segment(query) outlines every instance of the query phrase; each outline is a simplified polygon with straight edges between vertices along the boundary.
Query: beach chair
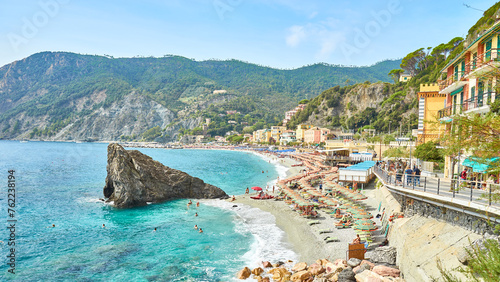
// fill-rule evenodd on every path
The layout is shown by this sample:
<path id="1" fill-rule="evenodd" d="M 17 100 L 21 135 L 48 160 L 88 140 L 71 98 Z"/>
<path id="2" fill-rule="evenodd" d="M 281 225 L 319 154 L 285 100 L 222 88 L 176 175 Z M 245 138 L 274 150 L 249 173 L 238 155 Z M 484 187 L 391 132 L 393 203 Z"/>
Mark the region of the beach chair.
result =
<path id="1" fill-rule="evenodd" d="M 321 229 L 320 231 L 319 229 L 319 234 L 328 233 L 334 232 L 330 229 Z"/>
<path id="2" fill-rule="evenodd" d="M 309 225 L 319 224 L 320 223 L 319 220 L 312 220 L 314 221 L 309 221 L 308 224 Z"/>
<path id="3" fill-rule="evenodd" d="M 324 238 L 324 239 L 326 243 L 335 242 L 339 242 L 339 239 L 336 237 L 328 237 Z"/>

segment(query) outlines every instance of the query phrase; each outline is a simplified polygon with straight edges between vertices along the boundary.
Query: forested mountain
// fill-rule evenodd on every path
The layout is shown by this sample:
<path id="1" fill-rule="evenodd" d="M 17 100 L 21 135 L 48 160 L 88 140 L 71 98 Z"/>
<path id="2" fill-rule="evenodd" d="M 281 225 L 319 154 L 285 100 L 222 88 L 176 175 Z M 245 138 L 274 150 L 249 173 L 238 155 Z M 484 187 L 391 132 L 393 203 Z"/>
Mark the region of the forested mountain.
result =
<path id="1" fill-rule="evenodd" d="M 82 55 L 64 52 L 42 52 L 4 66 L 0 68 L 0 138 L 7 139 L 33 138 L 57 140 L 73 140 L 96 139 L 102 140 L 135 139 L 145 139 L 165 141 L 176 139 L 179 133 L 195 133 L 206 118 L 212 118 L 208 133 L 214 135 L 233 130 L 242 132 L 245 126 L 247 131 L 277 123 L 284 117 L 284 112 L 294 107 L 300 99 L 313 98 L 325 90 L 336 85 L 344 85 L 364 81 L 386 81 L 388 72 L 399 65 L 400 60 L 384 61 L 368 67 L 351 67 L 317 64 L 291 70 L 280 70 L 234 60 L 222 61 L 212 60 L 200 62 L 178 56 L 165 56 L 161 58 L 114 58 L 107 56 Z M 240 113 L 227 115 L 227 111 L 236 111 Z M 229 119 L 237 122 L 228 124 Z"/>
<path id="2" fill-rule="evenodd" d="M 418 108 L 417 93 L 421 84 L 428 83 L 437 83 L 442 77 L 441 70 L 452 60 L 464 50 L 464 46 L 469 44 L 494 24 L 500 12 L 500 1 L 484 12 L 483 16 L 469 29 L 467 37 L 443 38 L 450 41 L 434 47 L 420 48 L 410 53 L 402 59 L 400 67 L 390 72 L 394 79 L 394 84 L 388 83 L 363 83 L 342 87 L 337 86 L 327 90 L 309 102 L 306 108 L 289 122 L 288 127 L 292 128 L 301 123 L 309 123 L 332 128 L 341 127 L 360 131 L 364 128 L 373 128 L 380 132 L 388 132 L 392 124 L 392 132 L 400 128 L 403 134 L 410 135 L 412 129 L 416 129 L 418 124 L 417 112 Z M 399 82 L 399 75 L 404 72 L 414 75 L 412 79 L 407 82 Z"/>

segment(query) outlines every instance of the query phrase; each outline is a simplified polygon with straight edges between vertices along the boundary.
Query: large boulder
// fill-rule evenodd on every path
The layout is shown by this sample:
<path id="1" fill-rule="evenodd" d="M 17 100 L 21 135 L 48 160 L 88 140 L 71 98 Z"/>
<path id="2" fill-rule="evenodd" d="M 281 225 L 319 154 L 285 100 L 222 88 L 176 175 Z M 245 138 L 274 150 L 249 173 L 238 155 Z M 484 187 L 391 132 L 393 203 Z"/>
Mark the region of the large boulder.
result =
<path id="1" fill-rule="evenodd" d="M 192 198 L 196 199 L 205 198 L 228 198 L 228 195 L 218 187 L 204 183 L 201 179 L 191 176 L 184 172 L 175 169 L 169 168 L 136 150 L 127 151 L 121 146 L 115 143 L 108 145 L 108 158 L 106 183 L 103 190 L 104 196 L 108 202 L 113 202 L 114 206 L 122 208 L 126 208 L 145 205 L 149 202 L 153 203 L 182 198 Z"/>
<path id="2" fill-rule="evenodd" d="M 322 265 L 315 263 L 309 266 L 307 270 L 314 276 L 318 275 L 324 272 L 325 272 L 325 270 Z"/>
<path id="3" fill-rule="evenodd" d="M 272 279 L 273 277 L 274 281 L 282 282 L 290 280 L 291 273 L 286 269 L 284 268 L 276 268 L 272 269 L 267 273 L 272 274 Z"/>
<path id="4" fill-rule="evenodd" d="M 307 263 L 305 262 L 300 262 L 296 264 L 292 267 L 291 271 L 292 270 L 294 272 L 299 272 L 307 269 Z"/>
<path id="5" fill-rule="evenodd" d="M 378 274 L 373 272 L 369 270 L 366 270 L 360 273 L 355 276 L 357 282 L 384 282 L 384 278 Z"/>
<path id="6" fill-rule="evenodd" d="M 390 276 L 396 278 L 400 276 L 400 270 L 398 269 L 392 268 L 382 265 L 376 265 L 372 270 L 373 272 L 378 274 L 382 276 Z"/>
<path id="7" fill-rule="evenodd" d="M 303 270 L 305 271 L 301 271 L 297 272 L 291 276 L 291 280 L 293 281 L 302 282 L 307 280 L 311 277 L 311 273 L 307 271 Z"/>
<path id="8" fill-rule="evenodd" d="M 367 253 L 366 256 L 369 257 L 370 261 L 374 263 L 383 263 L 393 265 L 397 264 L 396 263 L 396 256 L 397 252 L 395 247 L 385 246 L 381 247 L 379 247 L 372 251 Z"/>
<path id="9" fill-rule="evenodd" d="M 355 274 L 352 269 L 353 268 L 347 267 L 340 272 L 338 276 L 338 281 L 341 282 L 356 282 L 355 275 Z"/>
<path id="10" fill-rule="evenodd" d="M 247 267 L 244 268 L 238 272 L 236 276 L 238 278 L 236 279 L 241 279 L 243 280 L 249 278 L 251 274 L 251 270 Z"/>

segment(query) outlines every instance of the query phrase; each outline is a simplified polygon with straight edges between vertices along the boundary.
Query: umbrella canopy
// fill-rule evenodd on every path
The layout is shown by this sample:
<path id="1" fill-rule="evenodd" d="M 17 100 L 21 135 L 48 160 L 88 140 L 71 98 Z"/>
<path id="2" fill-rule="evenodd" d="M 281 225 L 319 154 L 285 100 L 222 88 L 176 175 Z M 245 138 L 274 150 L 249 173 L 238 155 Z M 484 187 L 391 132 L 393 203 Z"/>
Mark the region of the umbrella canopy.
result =
<path id="1" fill-rule="evenodd" d="M 374 217 L 370 214 L 356 213 L 354 213 L 353 216 L 353 218 L 358 219 L 370 219 Z"/>
<path id="2" fill-rule="evenodd" d="M 355 222 L 356 225 L 371 225 L 376 226 L 375 222 L 373 220 L 369 219 L 357 219 Z"/>
<path id="3" fill-rule="evenodd" d="M 262 191 L 262 188 L 257 186 L 255 186 L 251 188 L 252 190 L 261 191 Z"/>
<path id="4" fill-rule="evenodd" d="M 354 224 L 353 229 L 363 231 L 373 231 L 377 230 L 377 227 L 376 226 L 366 225 L 360 224 L 362 225 L 355 225 Z"/>

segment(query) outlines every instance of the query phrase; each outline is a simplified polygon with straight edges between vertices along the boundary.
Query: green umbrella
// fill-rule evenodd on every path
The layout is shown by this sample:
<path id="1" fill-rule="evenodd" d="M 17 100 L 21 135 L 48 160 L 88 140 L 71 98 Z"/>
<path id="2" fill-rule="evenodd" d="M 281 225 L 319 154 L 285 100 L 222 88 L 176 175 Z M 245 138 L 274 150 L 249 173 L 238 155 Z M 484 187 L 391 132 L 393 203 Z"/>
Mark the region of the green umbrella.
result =
<path id="1" fill-rule="evenodd" d="M 357 213 L 359 214 L 353 214 L 353 218 L 358 219 L 370 219 L 374 217 L 370 214 L 363 214 Z"/>
<path id="2" fill-rule="evenodd" d="M 375 222 L 373 220 L 369 219 L 357 219 L 355 222 L 356 225 L 371 225 L 376 226 Z"/>
<path id="3" fill-rule="evenodd" d="M 353 229 L 363 231 L 374 231 L 378 229 L 376 226 L 364 225 L 355 225 L 354 224 Z"/>

